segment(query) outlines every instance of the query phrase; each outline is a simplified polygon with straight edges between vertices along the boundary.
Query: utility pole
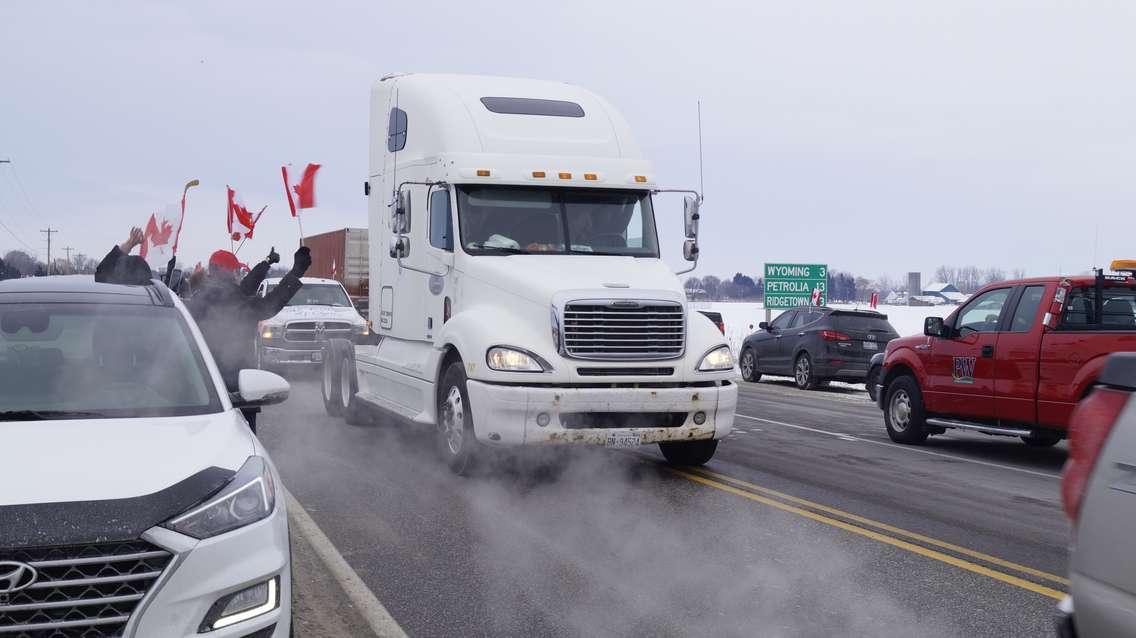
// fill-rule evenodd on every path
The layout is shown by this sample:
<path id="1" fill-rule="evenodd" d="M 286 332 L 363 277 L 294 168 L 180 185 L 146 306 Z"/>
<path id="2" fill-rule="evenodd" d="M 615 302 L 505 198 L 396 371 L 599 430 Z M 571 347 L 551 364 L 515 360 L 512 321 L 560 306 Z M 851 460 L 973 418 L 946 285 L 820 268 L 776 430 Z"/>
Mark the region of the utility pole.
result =
<path id="1" fill-rule="evenodd" d="M 47 238 L 47 274 L 51 275 L 52 266 L 51 257 L 51 237 L 53 233 L 59 232 L 58 229 L 52 229 L 50 226 L 46 229 L 41 229 L 40 232 L 46 234 Z"/>
<path id="2" fill-rule="evenodd" d="M 73 270 L 73 263 L 71 259 L 71 252 L 75 248 L 68 246 L 63 248 L 66 254 L 67 272 L 66 274 L 70 274 Z"/>

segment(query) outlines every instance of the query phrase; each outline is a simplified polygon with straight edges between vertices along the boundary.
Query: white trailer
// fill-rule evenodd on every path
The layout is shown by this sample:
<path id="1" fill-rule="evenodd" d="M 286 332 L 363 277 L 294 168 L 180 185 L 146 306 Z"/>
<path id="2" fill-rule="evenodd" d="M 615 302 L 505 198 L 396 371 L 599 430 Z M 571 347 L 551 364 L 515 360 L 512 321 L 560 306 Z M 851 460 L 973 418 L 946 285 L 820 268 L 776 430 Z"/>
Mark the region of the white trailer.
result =
<path id="1" fill-rule="evenodd" d="M 329 413 L 361 421 L 378 409 L 437 430 L 439 448 L 453 470 L 464 473 L 484 446 L 582 444 L 627 448 L 657 442 L 668 461 L 677 464 L 705 464 L 732 427 L 737 399 L 737 371 L 726 339 L 706 317 L 688 309 L 679 279 L 660 258 L 654 209 L 659 193 L 685 192 L 686 259 L 697 260 L 698 192 L 658 189 L 650 163 L 641 156 L 627 122 L 606 100 L 584 89 L 563 83 L 492 77 L 410 74 L 384 77 L 373 85 L 371 96 L 369 196 L 371 339 L 329 343 L 323 381 L 324 400 Z"/>

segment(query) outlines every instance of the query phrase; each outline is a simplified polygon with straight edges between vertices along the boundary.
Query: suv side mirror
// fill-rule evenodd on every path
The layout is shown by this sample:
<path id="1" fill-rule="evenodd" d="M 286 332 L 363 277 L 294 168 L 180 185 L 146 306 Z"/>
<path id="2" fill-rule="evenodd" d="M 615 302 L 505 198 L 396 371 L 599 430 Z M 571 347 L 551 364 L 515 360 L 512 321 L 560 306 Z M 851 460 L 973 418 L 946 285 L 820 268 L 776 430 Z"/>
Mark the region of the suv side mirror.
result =
<path id="1" fill-rule="evenodd" d="M 288 398 L 290 391 L 290 385 L 283 377 L 267 371 L 254 369 L 241 369 L 238 375 L 238 392 L 230 395 L 234 408 L 240 408 L 259 407 L 281 403 Z"/>
<path id="2" fill-rule="evenodd" d="M 699 248 L 696 239 L 688 239 L 684 241 L 683 252 L 683 256 L 686 261 L 694 262 L 698 260 Z"/>
<path id="3" fill-rule="evenodd" d="M 700 207 L 699 201 L 695 198 L 687 195 L 684 199 L 684 209 L 685 231 L 686 237 L 692 239 L 697 238 L 700 215 L 699 213 Z M 688 261 L 691 261 L 688 257 Z"/>
<path id="4" fill-rule="evenodd" d="M 410 243 L 409 238 L 403 235 L 394 235 L 390 238 L 389 249 L 389 254 L 391 258 L 398 259 L 402 259 L 408 257 L 410 253 Z"/>
<path id="5" fill-rule="evenodd" d="M 924 335 L 934 337 L 947 337 L 947 328 L 942 317 L 926 317 L 924 325 Z"/>
<path id="6" fill-rule="evenodd" d="M 758 327 L 760 330 L 772 332 L 770 324 L 767 322 L 763 321 L 759 323 Z"/>

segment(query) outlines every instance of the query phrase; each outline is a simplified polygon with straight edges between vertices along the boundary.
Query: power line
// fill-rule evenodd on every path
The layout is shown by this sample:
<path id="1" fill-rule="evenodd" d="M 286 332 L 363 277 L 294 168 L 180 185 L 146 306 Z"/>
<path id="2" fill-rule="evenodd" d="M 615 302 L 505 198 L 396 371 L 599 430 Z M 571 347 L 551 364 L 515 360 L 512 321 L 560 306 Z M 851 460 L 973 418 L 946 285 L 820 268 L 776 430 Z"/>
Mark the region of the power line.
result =
<path id="1" fill-rule="evenodd" d="M 14 239 L 21 245 L 32 253 L 33 257 L 39 252 L 18 235 L 9 227 L 0 220 L 0 228 L 3 228 Z M 11 167 L 13 167 L 13 176 L 14 174 L 14 166 L 10 158 L 0 159 L 0 164 L 7 164 Z M 16 185 L 20 188 L 19 184 Z"/>
<path id="2" fill-rule="evenodd" d="M 71 259 L 71 252 L 75 248 L 68 246 L 63 248 L 63 249 L 67 256 L 66 258 L 67 270 L 68 272 L 64 274 L 69 274 L 73 269 L 73 263 Z"/>

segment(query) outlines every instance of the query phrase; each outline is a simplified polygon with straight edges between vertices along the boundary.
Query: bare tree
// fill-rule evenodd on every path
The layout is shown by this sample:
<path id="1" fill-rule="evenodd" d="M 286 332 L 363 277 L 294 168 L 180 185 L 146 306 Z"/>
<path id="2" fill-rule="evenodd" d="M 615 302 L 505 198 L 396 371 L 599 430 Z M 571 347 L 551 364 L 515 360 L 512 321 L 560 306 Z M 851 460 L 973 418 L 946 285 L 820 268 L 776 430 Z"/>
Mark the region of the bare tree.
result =
<path id="1" fill-rule="evenodd" d="M 872 284 L 881 295 L 886 297 L 886 295 L 899 288 L 894 281 L 888 274 L 883 274 Z"/>
<path id="2" fill-rule="evenodd" d="M 1023 279 L 1027 277 L 1026 270 L 1023 268 L 1016 268 L 1012 270 L 1011 279 Z"/>
<path id="3" fill-rule="evenodd" d="M 39 265 L 38 260 L 33 256 L 21 250 L 13 250 L 4 255 L 4 261 L 8 268 L 19 272 L 21 276 L 30 276 L 35 274 Z"/>
<path id="4" fill-rule="evenodd" d="M 990 267 L 984 271 L 982 278 L 982 284 L 984 285 L 1004 281 L 1006 280 L 1006 274 L 1003 269 L 995 267 Z"/>
<path id="5" fill-rule="evenodd" d="M 935 281 L 941 283 L 953 283 L 957 285 L 957 282 L 959 278 L 959 269 L 955 267 L 943 265 L 937 268 L 935 272 Z"/>
<path id="6" fill-rule="evenodd" d="M 718 277 L 711 275 L 707 275 L 702 278 L 702 287 L 706 294 L 708 299 L 713 300 L 719 299 L 721 281 Z"/>

